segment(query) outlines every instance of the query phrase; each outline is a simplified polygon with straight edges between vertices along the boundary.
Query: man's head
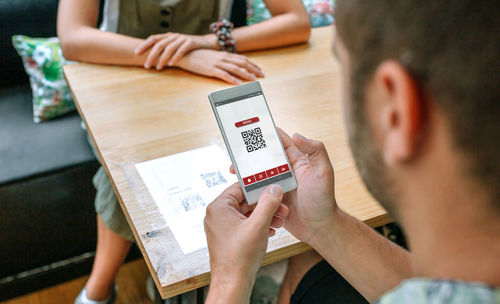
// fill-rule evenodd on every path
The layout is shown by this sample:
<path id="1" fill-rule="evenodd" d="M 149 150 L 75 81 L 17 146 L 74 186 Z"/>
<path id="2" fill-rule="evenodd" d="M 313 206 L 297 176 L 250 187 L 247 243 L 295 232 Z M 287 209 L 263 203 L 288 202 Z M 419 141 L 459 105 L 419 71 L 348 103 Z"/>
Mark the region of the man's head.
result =
<path id="1" fill-rule="evenodd" d="M 394 169 L 419 160 L 422 155 L 438 146 L 435 136 L 429 136 L 429 132 L 437 132 L 435 127 L 436 121 L 447 122 L 441 140 L 449 139 L 450 144 L 448 153 L 462 159 L 454 174 L 459 174 L 484 188 L 492 204 L 500 211 L 500 74 L 500 1 L 368 0 L 339 0 L 335 11 L 337 34 L 336 51 L 343 64 L 347 89 L 346 94 L 347 121 L 351 147 L 362 176 L 369 189 L 382 204 L 391 211 L 398 211 L 394 201 L 401 191 L 395 178 Z"/>

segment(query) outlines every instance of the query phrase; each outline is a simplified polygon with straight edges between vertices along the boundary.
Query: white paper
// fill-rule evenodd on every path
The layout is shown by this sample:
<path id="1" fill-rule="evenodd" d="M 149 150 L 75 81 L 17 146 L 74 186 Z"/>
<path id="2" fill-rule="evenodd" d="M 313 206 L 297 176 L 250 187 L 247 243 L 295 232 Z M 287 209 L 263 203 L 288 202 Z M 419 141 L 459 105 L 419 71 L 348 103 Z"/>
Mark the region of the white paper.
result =
<path id="1" fill-rule="evenodd" d="M 183 252 L 186 254 L 207 247 L 203 223 L 206 207 L 210 203 L 226 188 L 237 181 L 236 177 L 229 173 L 230 162 L 219 146 L 213 145 L 193 150 L 136 164 L 138 171 Z"/>

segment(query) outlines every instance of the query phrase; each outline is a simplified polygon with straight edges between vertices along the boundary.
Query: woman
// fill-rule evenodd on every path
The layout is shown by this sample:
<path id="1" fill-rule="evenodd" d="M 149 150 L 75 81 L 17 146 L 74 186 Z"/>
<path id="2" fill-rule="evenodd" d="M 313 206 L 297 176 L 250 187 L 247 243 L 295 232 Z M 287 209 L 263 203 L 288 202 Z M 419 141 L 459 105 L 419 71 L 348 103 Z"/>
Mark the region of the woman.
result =
<path id="1" fill-rule="evenodd" d="M 266 0 L 265 2 L 273 18 L 257 24 L 236 28 L 232 30 L 228 22 L 232 1 L 228 0 L 106 0 L 104 4 L 103 21 L 99 30 L 96 26 L 99 10 L 99 0 L 60 0 L 58 16 L 58 33 L 64 57 L 69 60 L 118 65 L 141 66 L 148 69 L 165 69 L 176 67 L 201 75 L 218 78 L 232 84 L 235 84 L 265 76 L 260 68 L 242 55 L 234 53 L 275 47 L 306 42 L 310 34 L 309 18 L 301 0 Z M 92 271 L 90 277 L 75 303 L 112 303 L 116 295 L 114 281 L 117 272 L 127 254 L 134 239 L 102 166 L 93 180 L 97 190 L 95 203 L 98 221 L 98 238 L 96 254 Z"/>

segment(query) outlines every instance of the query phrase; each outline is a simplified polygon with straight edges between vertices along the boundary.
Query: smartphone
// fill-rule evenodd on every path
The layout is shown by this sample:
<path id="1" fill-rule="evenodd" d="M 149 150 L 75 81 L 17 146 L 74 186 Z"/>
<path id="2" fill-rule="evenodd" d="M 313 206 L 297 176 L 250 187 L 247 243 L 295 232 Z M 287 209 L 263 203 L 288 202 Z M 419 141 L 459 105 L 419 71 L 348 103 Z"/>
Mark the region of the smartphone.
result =
<path id="1" fill-rule="evenodd" d="M 243 190 L 247 203 L 255 204 L 266 187 L 271 184 L 279 184 L 282 188 L 284 193 L 296 189 L 297 185 L 291 166 L 284 149 L 259 82 L 253 82 L 210 93 L 209 99 L 233 165 Z"/>

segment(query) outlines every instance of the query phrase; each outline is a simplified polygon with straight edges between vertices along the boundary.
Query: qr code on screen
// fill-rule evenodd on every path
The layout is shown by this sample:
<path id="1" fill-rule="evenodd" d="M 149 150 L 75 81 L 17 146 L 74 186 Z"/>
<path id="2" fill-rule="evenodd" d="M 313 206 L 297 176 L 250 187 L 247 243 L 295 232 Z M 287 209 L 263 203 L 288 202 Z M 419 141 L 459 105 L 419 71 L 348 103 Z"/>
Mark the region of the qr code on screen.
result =
<path id="1" fill-rule="evenodd" d="M 227 181 L 221 173 L 220 171 L 215 171 L 217 172 L 212 172 L 208 173 L 200 174 L 201 178 L 203 179 L 209 189 L 210 188 L 217 186 L 221 184 L 227 183 Z"/>
<path id="2" fill-rule="evenodd" d="M 179 200 L 183 207 L 186 212 L 197 208 L 206 206 L 206 204 L 204 200 L 200 195 L 196 193 L 197 194 L 190 194 L 186 196 L 179 197 Z"/>
<path id="3" fill-rule="evenodd" d="M 245 144 L 247 152 L 251 152 L 259 150 L 267 147 L 261 131 L 260 127 L 256 128 L 241 132 L 241 134 Z"/>

